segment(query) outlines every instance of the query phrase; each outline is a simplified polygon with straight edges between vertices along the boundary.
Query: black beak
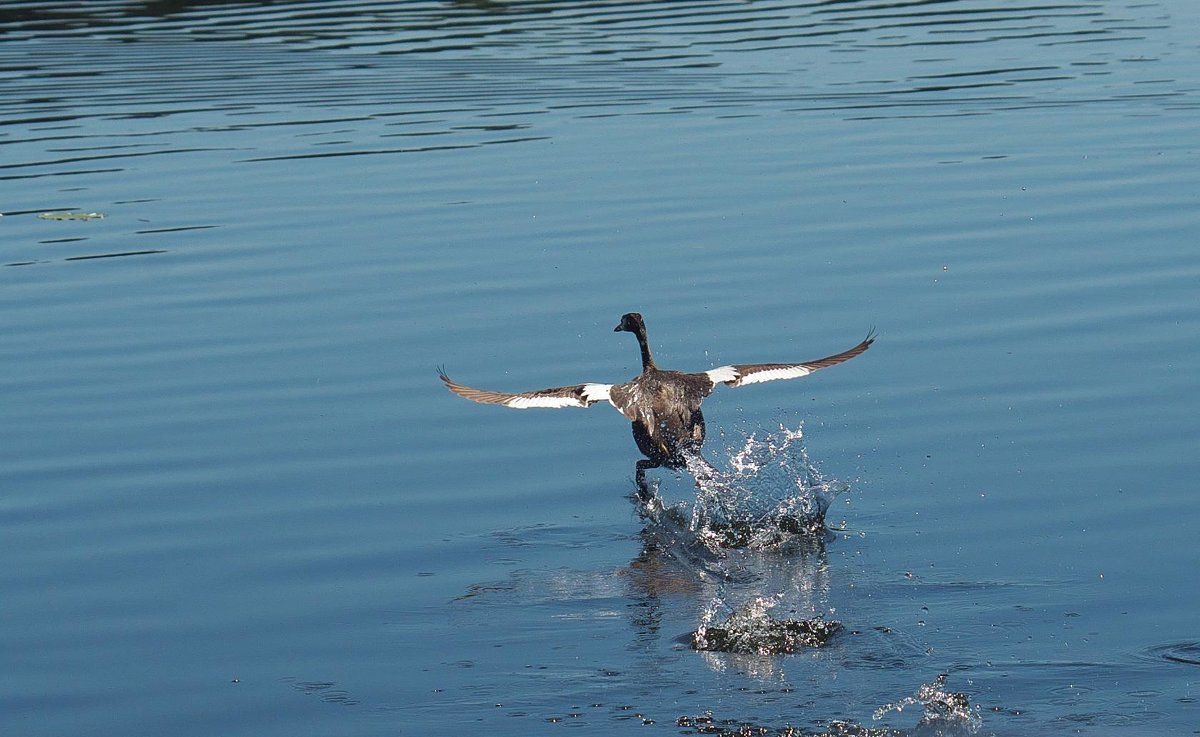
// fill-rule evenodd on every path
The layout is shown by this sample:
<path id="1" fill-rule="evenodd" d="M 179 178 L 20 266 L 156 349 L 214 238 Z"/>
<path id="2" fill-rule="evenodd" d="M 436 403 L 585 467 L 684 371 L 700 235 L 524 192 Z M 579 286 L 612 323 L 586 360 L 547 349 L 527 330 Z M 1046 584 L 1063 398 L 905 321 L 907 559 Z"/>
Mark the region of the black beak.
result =
<path id="1" fill-rule="evenodd" d="M 619 332 L 623 330 L 623 326 L 619 324 L 614 328 L 614 332 Z"/>

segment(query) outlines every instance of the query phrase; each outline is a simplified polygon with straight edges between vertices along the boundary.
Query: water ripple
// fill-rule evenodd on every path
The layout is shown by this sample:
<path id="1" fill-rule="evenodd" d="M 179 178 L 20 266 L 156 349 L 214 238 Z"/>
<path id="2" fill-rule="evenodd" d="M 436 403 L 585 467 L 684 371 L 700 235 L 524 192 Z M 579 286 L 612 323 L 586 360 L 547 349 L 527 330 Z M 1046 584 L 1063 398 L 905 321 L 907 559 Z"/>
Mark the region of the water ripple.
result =
<path id="1" fill-rule="evenodd" d="M 1150 648 L 1147 652 L 1147 656 L 1154 660 L 1163 660 L 1173 663 L 1196 666 L 1200 666 L 1200 642 L 1180 642 Z"/>
<path id="2" fill-rule="evenodd" d="M 691 109 L 714 103 L 753 106 L 785 100 L 806 109 L 840 108 L 847 101 L 835 88 L 850 82 L 844 64 L 859 65 L 854 54 L 888 47 L 901 57 L 856 97 L 871 97 L 876 107 L 909 105 L 896 95 L 933 95 L 922 104 L 987 107 L 1013 97 L 947 98 L 944 94 L 966 89 L 1023 89 L 1022 99 L 1063 105 L 1059 84 L 1068 81 L 1096 92 L 1066 100 L 1066 104 L 1129 100 L 1129 91 L 1109 79 L 1087 84 L 1087 65 L 1114 67 L 1145 59 L 1139 41 L 1166 28 L 1153 14 L 1092 2 L 1004 7 L 966 1 L 933 8 L 923 4 L 885 8 L 866 2 L 797 5 L 789 3 L 545 3 L 526 5 L 340 4 L 336 10 L 312 4 L 247 3 L 227 8 L 198 4 L 37 4 L 25 11 L 0 11 L 0 73 L 27 122 L 50 121 L 82 100 L 114 114 L 135 106 L 139 116 L 178 113 L 192 106 L 229 111 L 288 101 L 311 104 L 398 103 L 429 109 L 448 102 L 528 101 L 543 108 L 592 102 L 620 106 L 669 103 Z M 1082 45 L 1053 65 L 973 67 L 979 58 L 1006 60 L 1030 55 L 1031 46 L 1065 43 Z M 807 53 L 794 59 L 775 55 L 781 66 L 763 69 L 750 60 L 764 50 L 828 48 L 851 54 L 843 60 Z M 1179 82 L 1131 74 L 1128 81 L 1166 88 L 1159 95 L 1179 92 Z M 311 55 L 295 51 L 337 53 L 339 61 L 332 70 Z M 990 76 L 988 81 L 930 85 L 927 80 Z M 983 56 L 949 47 L 986 44 L 994 50 Z M 193 64 L 196 42 L 208 42 L 205 65 Z M 70 39 L 72 55 L 61 55 L 59 39 Z M 1099 41 L 1115 50 L 1089 49 Z"/>

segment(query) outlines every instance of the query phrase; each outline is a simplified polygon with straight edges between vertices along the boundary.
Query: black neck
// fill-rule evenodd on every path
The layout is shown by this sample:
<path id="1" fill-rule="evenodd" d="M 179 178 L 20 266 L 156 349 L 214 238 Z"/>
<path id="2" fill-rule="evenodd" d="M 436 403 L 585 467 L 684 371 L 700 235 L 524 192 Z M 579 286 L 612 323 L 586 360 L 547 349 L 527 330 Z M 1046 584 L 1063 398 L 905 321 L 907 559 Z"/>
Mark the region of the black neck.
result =
<path id="1" fill-rule="evenodd" d="M 643 373 L 656 369 L 649 346 L 644 325 L 639 325 L 635 333 L 640 346 L 643 369 Z"/>

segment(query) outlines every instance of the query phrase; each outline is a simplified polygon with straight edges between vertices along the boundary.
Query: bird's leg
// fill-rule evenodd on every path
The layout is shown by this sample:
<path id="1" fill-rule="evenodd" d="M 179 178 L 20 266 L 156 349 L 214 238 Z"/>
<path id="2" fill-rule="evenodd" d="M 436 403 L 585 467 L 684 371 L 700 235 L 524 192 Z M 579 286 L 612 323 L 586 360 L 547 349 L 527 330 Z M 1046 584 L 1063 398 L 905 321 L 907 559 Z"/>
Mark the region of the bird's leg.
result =
<path id="1" fill-rule="evenodd" d="M 646 480 L 645 470 L 652 468 L 656 468 L 661 465 L 648 459 L 642 459 L 636 462 L 635 479 L 639 498 L 644 502 L 648 502 L 653 498 L 654 492 L 649 486 Z"/>

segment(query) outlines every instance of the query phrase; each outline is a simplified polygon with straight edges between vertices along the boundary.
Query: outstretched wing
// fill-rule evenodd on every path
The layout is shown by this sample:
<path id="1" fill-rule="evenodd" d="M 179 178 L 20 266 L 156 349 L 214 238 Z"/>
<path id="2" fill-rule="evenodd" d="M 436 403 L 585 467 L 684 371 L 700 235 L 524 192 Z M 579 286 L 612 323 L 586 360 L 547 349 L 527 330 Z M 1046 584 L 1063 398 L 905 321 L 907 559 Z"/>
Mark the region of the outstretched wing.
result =
<path id="1" fill-rule="evenodd" d="M 704 372 L 714 384 L 721 383 L 734 387 L 767 381 L 797 378 L 807 375 L 819 369 L 835 365 L 851 359 L 865 352 L 875 340 L 875 334 L 872 330 L 863 341 L 849 350 L 823 358 L 800 363 L 776 363 L 731 365 L 723 366 Z"/>
<path id="2" fill-rule="evenodd" d="M 599 401 L 608 401 L 611 385 L 606 384 L 590 383 L 525 392 L 510 393 L 481 390 L 457 384 L 448 377 L 443 370 L 439 370 L 439 377 L 453 393 L 473 401 L 486 404 L 497 404 L 516 409 L 541 408 L 585 407 Z"/>

